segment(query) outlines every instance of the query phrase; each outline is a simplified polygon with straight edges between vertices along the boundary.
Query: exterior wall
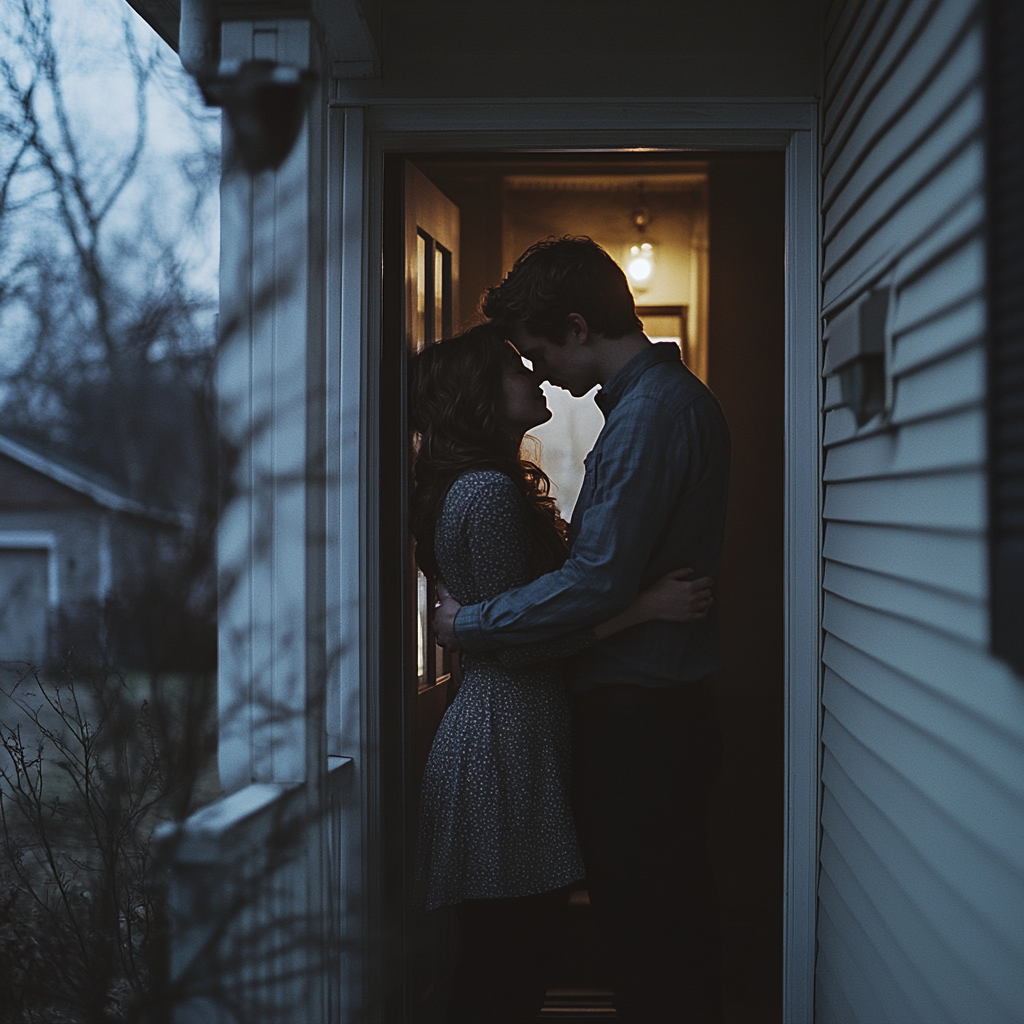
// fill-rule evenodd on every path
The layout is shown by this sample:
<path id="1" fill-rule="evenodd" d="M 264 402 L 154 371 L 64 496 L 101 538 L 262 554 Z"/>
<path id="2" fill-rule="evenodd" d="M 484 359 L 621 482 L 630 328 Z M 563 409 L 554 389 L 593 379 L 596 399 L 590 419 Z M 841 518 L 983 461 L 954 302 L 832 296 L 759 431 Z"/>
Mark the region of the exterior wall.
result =
<path id="1" fill-rule="evenodd" d="M 827 13 L 823 123 L 823 305 L 828 321 L 872 288 L 890 288 L 888 340 L 891 411 L 858 428 L 830 378 L 826 398 L 823 774 L 816 1020 L 825 1022 L 1018 1021 L 1024 1000 L 1024 793 L 1024 683 L 990 655 L 986 535 L 983 85 L 983 39 L 980 4 L 963 0 L 837 0 Z"/>
<path id="2" fill-rule="evenodd" d="M 70 510 L 8 511 L 0 512 L 0 534 L 30 532 L 42 532 L 52 535 L 55 541 L 54 553 L 57 563 L 57 589 L 59 603 L 65 606 L 98 599 L 101 568 L 100 545 L 100 529 L 105 513 L 98 508 L 87 508 Z"/>

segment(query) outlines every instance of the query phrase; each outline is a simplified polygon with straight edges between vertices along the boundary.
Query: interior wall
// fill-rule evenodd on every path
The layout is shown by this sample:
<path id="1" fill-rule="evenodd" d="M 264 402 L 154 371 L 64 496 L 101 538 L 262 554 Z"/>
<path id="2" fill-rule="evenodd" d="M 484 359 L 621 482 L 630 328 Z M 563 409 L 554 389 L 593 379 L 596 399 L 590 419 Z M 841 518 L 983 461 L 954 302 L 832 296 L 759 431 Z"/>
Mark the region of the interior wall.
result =
<path id="1" fill-rule="evenodd" d="M 646 175 L 553 176 L 536 174 L 508 174 L 504 194 L 503 263 L 508 268 L 529 245 L 550 235 L 585 234 L 593 238 L 623 267 L 628 247 L 643 240 L 655 246 L 654 272 L 647 283 L 631 285 L 637 303 L 654 305 L 695 304 L 694 291 L 698 247 L 703 247 L 706 234 L 706 181 L 703 166 L 699 165 L 690 174 Z M 634 224 L 634 212 L 641 207 L 647 211 L 649 222 L 641 233 Z"/>
<path id="2" fill-rule="evenodd" d="M 710 228 L 709 384 L 721 402 L 731 429 L 732 452 L 729 506 L 718 596 L 725 665 L 715 684 L 725 740 L 725 756 L 715 804 L 713 848 L 721 889 L 728 988 L 734 1003 L 733 1020 L 766 1022 L 780 1019 L 782 1000 L 784 769 L 783 525 L 784 521 L 784 165 L 781 153 L 713 159 L 709 177 Z"/>
<path id="3" fill-rule="evenodd" d="M 498 281 L 524 249 L 548 235 L 589 234 L 621 263 L 625 248 L 639 237 L 631 216 L 638 206 L 646 207 L 651 219 L 643 237 L 657 246 L 656 271 L 648 288 L 635 291 L 638 305 L 700 305 L 703 286 L 697 252 L 706 248 L 706 162 L 700 159 L 680 160 L 677 154 L 660 154 L 641 160 L 602 153 L 598 159 L 557 155 L 548 158 L 507 154 L 491 158 L 464 158 L 451 155 L 422 154 L 413 157 L 414 164 L 461 209 L 461 292 L 459 316 L 464 327 L 478 321 L 481 292 Z M 700 334 L 704 326 L 691 319 L 690 336 Z"/>

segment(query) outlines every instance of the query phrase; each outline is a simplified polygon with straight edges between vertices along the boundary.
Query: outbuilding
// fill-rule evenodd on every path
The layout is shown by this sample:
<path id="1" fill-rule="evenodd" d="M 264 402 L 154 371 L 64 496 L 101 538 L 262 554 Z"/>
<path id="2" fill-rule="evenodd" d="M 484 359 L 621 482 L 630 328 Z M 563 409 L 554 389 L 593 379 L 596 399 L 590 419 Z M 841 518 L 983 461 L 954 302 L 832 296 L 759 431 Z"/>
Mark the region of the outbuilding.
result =
<path id="1" fill-rule="evenodd" d="M 105 615 L 109 602 L 136 600 L 145 568 L 173 562 L 178 556 L 183 531 L 190 518 L 168 510 L 152 507 L 127 495 L 109 481 L 0 434 L 0 661 L 44 668 L 73 651 L 82 657 L 102 657 Z"/>

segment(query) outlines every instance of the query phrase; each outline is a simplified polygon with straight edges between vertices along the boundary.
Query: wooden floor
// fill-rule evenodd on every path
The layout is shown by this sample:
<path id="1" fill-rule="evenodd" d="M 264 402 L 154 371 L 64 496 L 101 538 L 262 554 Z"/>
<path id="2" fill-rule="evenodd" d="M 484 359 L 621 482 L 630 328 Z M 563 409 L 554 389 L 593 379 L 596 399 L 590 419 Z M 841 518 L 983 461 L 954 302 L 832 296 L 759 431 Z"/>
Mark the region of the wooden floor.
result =
<path id="1" fill-rule="evenodd" d="M 552 988 L 548 990 L 544 1007 L 537 1019 L 542 1021 L 615 1020 L 617 1015 L 612 1003 L 612 990 L 592 988 Z"/>
<path id="2" fill-rule="evenodd" d="M 552 974 L 552 984 L 548 991 L 543 1010 L 538 1017 L 539 1021 L 615 1020 L 617 1015 L 612 1003 L 612 990 L 607 987 L 607 973 L 592 918 L 589 897 L 584 889 L 571 894 L 567 902 L 561 926 L 562 932 L 558 946 L 559 951 Z"/>
<path id="3" fill-rule="evenodd" d="M 609 975 L 595 929 L 587 892 L 579 891 L 571 895 L 565 908 L 551 985 L 538 1021 L 614 1021 L 617 1017 L 613 1004 L 613 991 L 607 986 Z M 745 939 L 741 935 L 723 943 L 724 1024 L 781 1024 L 781 998 L 775 998 L 773 987 L 764 977 L 772 962 L 765 944 L 754 935 Z"/>

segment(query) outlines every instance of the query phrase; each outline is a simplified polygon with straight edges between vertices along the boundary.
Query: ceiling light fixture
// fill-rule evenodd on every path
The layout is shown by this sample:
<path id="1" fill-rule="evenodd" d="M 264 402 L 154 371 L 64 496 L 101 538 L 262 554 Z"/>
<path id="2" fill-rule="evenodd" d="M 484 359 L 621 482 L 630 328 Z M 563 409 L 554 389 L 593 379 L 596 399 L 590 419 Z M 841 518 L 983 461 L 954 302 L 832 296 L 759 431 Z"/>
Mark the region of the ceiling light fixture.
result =
<path id="1" fill-rule="evenodd" d="M 653 252 L 653 246 L 648 241 L 630 246 L 627 266 L 627 273 L 631 281 L 639 285 L 647 284 L 654 271 Z"/>
<path id="2" fill-rule="evenodd" d="M 655 271 L 655 254 L 654 245 L 644 236 L 650 220 L 649 210 L 644 206 L 639 206 L 631 213 L 631 219 L 639 237 L 627 249 L 625 260 L 626 274 L 633 287 L 640 291 L 646 290 Z M 642 182 L 639 190 L 642 198 Z"/>

